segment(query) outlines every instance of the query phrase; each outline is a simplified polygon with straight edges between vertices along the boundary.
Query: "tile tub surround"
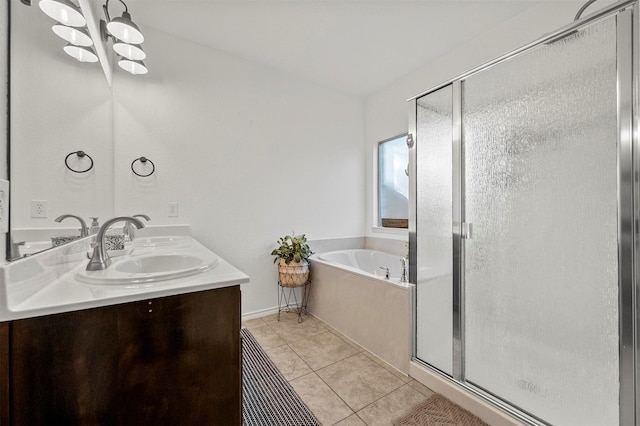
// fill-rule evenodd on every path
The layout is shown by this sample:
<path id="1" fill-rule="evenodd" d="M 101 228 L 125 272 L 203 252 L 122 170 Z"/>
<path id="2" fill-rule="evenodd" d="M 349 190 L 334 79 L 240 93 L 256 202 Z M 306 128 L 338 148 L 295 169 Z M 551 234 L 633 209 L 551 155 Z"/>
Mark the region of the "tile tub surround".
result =
<path id="1" fill-rule="evenodd" d="M 275 315 L 249 320 L 243 323 L 263 346 L 268 355 L 305 403 L 324 425 L 391 425 L 393 421 L 433 394 L 431 390 L 392 367 L 325 323 L 310 314 L 301 324 L 297 323 L 297 314 L 283 313 L 279 323 Z"/>
<path id="2" fill-rule="evenodd" d="M 407 256 L 408 250 L 407 242 L 407 238 L 401 239 L 384 238 L 372 237 L 365 237 L 365 248 L 368 249 L 386 252 L 391 254 L 400 256 L 402 257 Z"/>
<path id="3" fill-rule="evenodd" d="M 382 279 L 355 273 L 338 267 L 312 260 L 312 282 L 310 289 L 308 308 L 309 312 L 397 369 L 408 375 L 411 355 L 411 339 L 410 286 L 396 285 Z"/>
<path id="4" fill-rule="evenodd" d="M 314 253 L 322 253 L 332 251 L 350 249 L 368 249 L 386 252 L 395 255 L 402 256 L 406 256 L 408 250 L 407 245 L 407 238 L 390 238 L 368 237 L 359 237 L 341 238 L 317 240 L 309 240 L 308 242 L 310 247 Z"/>
<path id="5" fill-rule="evenodd" d="M 366 237 L 352 237 L 350 238 L 341 238 L 317 240 L 309 240 L 308 243 L 313 253 L 323 253 L 331 251 L 349 249 L 357 248 L 364 249 L 366 242 Z"/>

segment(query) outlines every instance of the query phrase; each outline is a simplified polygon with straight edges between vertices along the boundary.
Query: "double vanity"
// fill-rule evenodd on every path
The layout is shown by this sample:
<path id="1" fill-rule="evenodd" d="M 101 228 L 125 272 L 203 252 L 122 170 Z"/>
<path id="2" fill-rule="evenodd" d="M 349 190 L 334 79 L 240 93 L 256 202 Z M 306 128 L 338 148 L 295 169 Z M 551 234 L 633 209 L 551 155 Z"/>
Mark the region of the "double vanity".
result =
<path id="1" fill-rule="evenodd" d="M 117 256 L 112 256 L 106 269 L 87 271 L 92 236 L 7 264 L 1 270 L 0 283 L 0 424 L 241 424 L 241 406 L 240 284 L 248 282 L 250 278 L 188 235 L 177 235 L 146 228 Z"/>

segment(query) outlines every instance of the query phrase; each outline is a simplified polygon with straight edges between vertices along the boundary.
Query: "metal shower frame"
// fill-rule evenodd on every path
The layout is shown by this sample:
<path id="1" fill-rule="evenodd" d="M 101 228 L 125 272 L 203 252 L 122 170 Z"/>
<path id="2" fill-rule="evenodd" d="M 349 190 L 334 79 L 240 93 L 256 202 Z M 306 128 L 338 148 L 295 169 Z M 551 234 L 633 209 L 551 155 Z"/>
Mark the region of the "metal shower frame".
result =
<path id="1" fill-rule="evenodd" d="M 580 28 L 610 16 L 617 15 L 617 104 L 618 130 L 618 244 L 619 298 L 619 359 L 620 401 L 619 420 L 621 425 L 640 425 L 640 402 L 636 405 L 636 394 L 640 395 L 640 376 L 636 369 L 636 363 L 640 363 L 640 321 L 638 310 L 640 304 L 640 255 L 640 239 L 638 235 L 640 226 L 640 148 L 638 137 L 640 130 L 640 121 L 638 117 L 640 93 L 638 76 L 640 68 L 640 13 L 638 0 L 621 0 L 538 39 L 524 46 L 436 86 L 409 99 L 409 117 L 408 140 L 416 142 L 417 128 L 417 99 L 451 84 L 453 91 L 453 222 L 452 227 L 453 253 L 453 378 L 416 358 L 416 300 L 414 292 L 412 299 L 412 317 L 413 337 L 412 360 L 445 379 L 480 397 L 525 423 L 538 425 L 544 422 L 523 412 L 477 387 L 464 382 L 464 270 L 464 229 L 460 226 L 464 221 L 464 162 L 462 156 L 462 81 L 470 76 L 546 43 L 559 39 Z M 417 181 L 410 178 L 409 233 L 409 279 L 412 284 L 417 283 Z M 409 143 L 409 176 L 416 176 L 417 169 L 415 143 Z"/>

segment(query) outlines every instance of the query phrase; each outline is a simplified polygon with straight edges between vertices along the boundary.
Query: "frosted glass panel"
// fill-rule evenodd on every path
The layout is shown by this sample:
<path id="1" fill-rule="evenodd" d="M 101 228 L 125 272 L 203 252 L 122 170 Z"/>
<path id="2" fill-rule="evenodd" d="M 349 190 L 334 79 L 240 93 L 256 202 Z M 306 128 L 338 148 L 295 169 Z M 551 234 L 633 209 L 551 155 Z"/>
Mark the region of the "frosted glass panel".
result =
<path id="1" fill-rule="evenodd" d="M 465 155 L 466 221 L 472 223 L 473 235 L 466 243 L 465 286 L 465 379 L 554 425 L 617 425 L 619 415 L 617 219 L 616 31 L 615 18 L 610 18 L 559 41 L 545 45 L 479 73 L 463 81 L 463 144 Z"/>
<path id="2" fill-rule="evenodd" d="M 453 279 L 452 212 L 452 87 L 448 86 L 417 100 L 417 140 L 416 144 L 417 172 L 417 283 L 416 287 L 417 357 L 452 376 Z"/>

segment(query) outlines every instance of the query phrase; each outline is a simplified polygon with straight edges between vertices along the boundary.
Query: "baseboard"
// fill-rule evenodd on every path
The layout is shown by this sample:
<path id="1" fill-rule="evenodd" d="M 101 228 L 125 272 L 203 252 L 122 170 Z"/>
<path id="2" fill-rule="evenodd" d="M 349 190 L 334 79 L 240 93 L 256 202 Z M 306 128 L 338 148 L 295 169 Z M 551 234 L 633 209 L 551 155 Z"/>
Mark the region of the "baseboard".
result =
<path id="1" fill-rule="evenodd" d="M 243 321 L 249 320 L 277 313 L 278 311 L 278 307 L 276 306 L 277 307 L 268 308 L 256 311 L 245 313 L 242 314 L 241 319 Z"/>

